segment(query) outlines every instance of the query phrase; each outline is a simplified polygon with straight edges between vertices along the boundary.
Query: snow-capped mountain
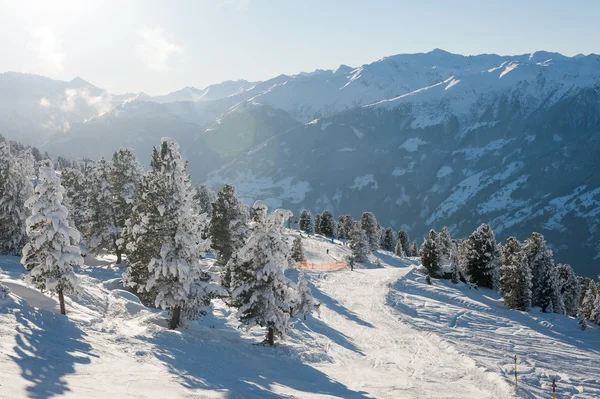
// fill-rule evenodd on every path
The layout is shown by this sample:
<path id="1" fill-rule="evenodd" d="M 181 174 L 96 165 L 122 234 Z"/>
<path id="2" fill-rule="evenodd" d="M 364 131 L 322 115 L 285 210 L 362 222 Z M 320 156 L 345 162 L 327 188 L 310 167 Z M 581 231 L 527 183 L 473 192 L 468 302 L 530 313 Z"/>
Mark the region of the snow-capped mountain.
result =
<path id="1" fill-rule="evenodd" d="M 179 140 L 189 160 L 193 179 L 216 186 L 233 181 L 248 203 L 266 197 L 268 205 L 292 208 L 331 209 L 335 214 L 351 213 L 357 218 L 363 210 L 372 210 L 384 225 L 407 228 L 415 238 L 425 234 L 428 229 L 449 225 L 455 236 L 469 234 L 480 222 L 489 221 L 502 238 L 513 235 L 523 238 L 535 229 L 547 236 L 560 261 L 571 263 L 580 274 L 597 275 L 600 258 L 600 181 L 596 173 L 600 126 L 600 57 L 595 55 L 568 57 L 556 53 L 542 52 L 513 56 L 486 55 L 464 56 L 437 50 L 427 53 L 390 56 L 360 67 L 341 66 L 334 70 L 322 70 L 290 76 L 282 75 L 263 82 L 232 81 L 199 89 L 189 87 L 154 99 L 142 93 L 116 96 L 79 79 L 65 83 L 30 75 L 0 74 L 0 127 L 5 136 L 39 144 L 41 131 L 55 133 L 42 148 L 55 155 L 102 157 L 123 146 L 133 147 L 147 161 L 151 147 L 167 134 Z"/>

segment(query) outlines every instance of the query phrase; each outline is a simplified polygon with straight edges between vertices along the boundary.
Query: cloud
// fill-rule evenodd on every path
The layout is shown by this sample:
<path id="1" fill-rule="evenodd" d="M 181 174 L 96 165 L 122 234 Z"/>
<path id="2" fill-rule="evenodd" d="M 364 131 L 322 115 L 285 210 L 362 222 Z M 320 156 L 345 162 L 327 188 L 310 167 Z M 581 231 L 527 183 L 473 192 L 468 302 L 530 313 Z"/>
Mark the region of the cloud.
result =
<path id="1" fill-rule="evenodd" d="M 162 71 L 166 69 L 169 58 L 173 55 L 183 54 L 184 48 L 168 40 L 161 28 L 150 29 L 146 27 L 139 32 L 138 33 L 141 40 L 136 49 L 138 55 L 146 64 L 150 68 L 157 71 Z"/>
<path id="2" fill-rule="evenodd" d="M 29 45 L 37 55 L 38 60 L 40 61 L 47 70 L 54 72 L 61 72 L 63 69 L 63 62 L 65 54 L 62 51 L 60 42 L 48 26 L 36 26 L 31 32 L 31 40 Z"/>

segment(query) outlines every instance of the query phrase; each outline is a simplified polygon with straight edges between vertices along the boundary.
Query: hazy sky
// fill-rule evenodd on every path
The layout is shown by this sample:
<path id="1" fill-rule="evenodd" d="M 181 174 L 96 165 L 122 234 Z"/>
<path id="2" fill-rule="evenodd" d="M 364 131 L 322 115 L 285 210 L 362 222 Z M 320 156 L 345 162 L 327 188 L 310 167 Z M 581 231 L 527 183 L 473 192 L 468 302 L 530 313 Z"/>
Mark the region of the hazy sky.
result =
<path id="1" fill-rule="evenodd" d="M 600 0 L 507 0 L 499 1 L 477 0 L 215 0 L 144 0 L 0 0 L 0 71 L 23 71 L 65 80 L 80 76 L 94 84 L 117 93 L 143 91 L 153 95 L 167 93 L 188 85 L 201 88 L 228 79 L 263 80 L 277 75 L 332 68 L 342 63 L 355 66 L 371 62 L 383 56 L 403 53 L 426 52 L 436 48 L 463 54 L 495 53 L 504 54 L 520 54 L 542 49 L 572 55 L 579 53 L 600 53 Z"/>

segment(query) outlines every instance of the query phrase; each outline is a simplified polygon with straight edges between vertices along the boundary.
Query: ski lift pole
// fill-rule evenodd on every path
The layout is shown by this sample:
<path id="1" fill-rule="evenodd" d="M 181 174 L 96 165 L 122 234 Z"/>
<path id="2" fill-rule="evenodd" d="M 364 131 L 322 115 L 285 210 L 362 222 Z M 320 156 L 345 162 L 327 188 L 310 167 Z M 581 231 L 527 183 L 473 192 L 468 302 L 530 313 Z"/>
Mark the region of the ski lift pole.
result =
<path id="1" fill-rule="evenodd" d="M 515 355 L 514 358 L 514 368 L 515 382 L 515 386 L 517 390 L 518 388 L 517 369 L 517 355 Z"/>
<path id="2" fill-rule="evenodd" d="M 552 387 L 553 389 L 552 394 L 552 398 L 555 399 L 556 399 L 556 383 L 554 378 L 553 380 Z"/>

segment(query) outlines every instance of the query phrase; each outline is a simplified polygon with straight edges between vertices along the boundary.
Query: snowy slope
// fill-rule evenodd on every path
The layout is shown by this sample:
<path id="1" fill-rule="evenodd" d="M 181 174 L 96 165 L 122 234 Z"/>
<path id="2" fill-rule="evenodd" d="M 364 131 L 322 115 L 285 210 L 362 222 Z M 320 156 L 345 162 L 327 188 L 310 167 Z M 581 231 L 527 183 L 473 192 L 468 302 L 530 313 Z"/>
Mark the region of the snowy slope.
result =
<path id="1" fill-rule="evenodd" d="M 437 281 L 428 287 L 416 269 L 415 260 L 398 259 L 389 253 L 379 252 L 362 268 L 329 273 L 307 272 L 313 294 L 321 304 L 319 313 L 305 321 L 299 321 L 286 341 L 274 348 L 251 345 L 264 337 L 264 331 L 241 332 L 231 311 L 221 302 L 216 302 L 213 311 L 200 322 L 189 323 L 186 328 L 175 331 L 165 330 L 165 313 L 142 306 L 134 295 L 120 289 L 116 281 L 121 271 L 111 265 L 111 258 L 87 260 L 94 265 L 77 270 L 86 293 L 79 299 L 67 299 L 68 320 L 58 314 L 55 300 L 24 286 L 20 280 L 23 270 L 15 257 L 0 257 L 0 281 L 13 291 L 9 299 L 0 303 L 0 396 L 5 399 L 62 397 L 115 398 L 140 397 L 267 398 L 514 398 L 510 361 L 512 354 L 516 352 L 521 360 L 522 384 L 517 397 L 547 397 L 549 379 L 557 377 L 562 397 L 591 398 L 600 394 L 598 374 L 600 334 L 597 327 L 580 333 L 575 320 L 556 315 L 526 314 L 505 309 L 495 294 Z M 305 252 L 312 263 L 324 263 L 343 259 L 350 254 L 347 247 L 318 236 L 303 239 Z M 382 268 L 374 266 L 376 257 L 380 259 Z M 290 279 L 296 278 L 296 271 L 289 270 Z"/>

